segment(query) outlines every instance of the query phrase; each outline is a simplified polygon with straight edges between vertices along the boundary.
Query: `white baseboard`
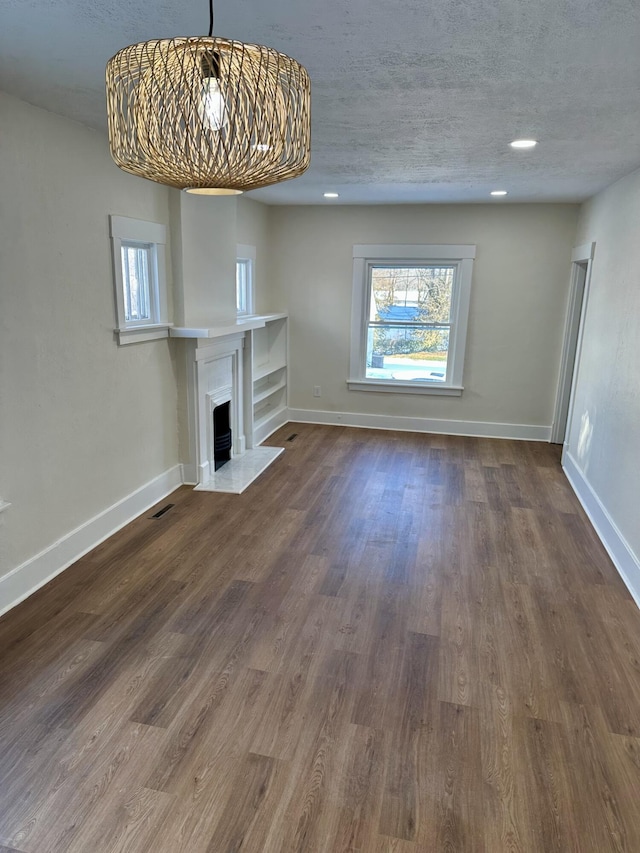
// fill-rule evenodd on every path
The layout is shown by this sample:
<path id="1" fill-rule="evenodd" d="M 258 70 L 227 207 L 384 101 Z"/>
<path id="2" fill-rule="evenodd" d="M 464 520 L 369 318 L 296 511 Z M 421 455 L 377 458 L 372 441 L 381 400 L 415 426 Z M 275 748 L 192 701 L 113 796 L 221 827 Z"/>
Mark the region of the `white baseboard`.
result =
<path id="1" fill-rule="evenodd" d="M 176 465 L 75 529 L 49 547 L 20 565 L 0 579 L 0 615 L 11 609 L 63 571 L 96 546 L 172 492 L 182 484 L 181 465 Z"/>
<path id="2" fill-rule="evenodd" d="M 565 450 L 562 461 L 564 471 L 574 491 L 616 568 L 636 603 L 640 608 L 640 559 L 634 553 L 574 459 L 569 452 Z"/>
<path id="3" fill-rule="evenodd" d="M 289 420 L 295 422 L 350 426 L 355 427 L 467 436 L 539 441 L 549 442 L 551 434 L 551 426 L 544 426 L 483 422 L 369 414 L 321 411 L 289 408 Z"/>

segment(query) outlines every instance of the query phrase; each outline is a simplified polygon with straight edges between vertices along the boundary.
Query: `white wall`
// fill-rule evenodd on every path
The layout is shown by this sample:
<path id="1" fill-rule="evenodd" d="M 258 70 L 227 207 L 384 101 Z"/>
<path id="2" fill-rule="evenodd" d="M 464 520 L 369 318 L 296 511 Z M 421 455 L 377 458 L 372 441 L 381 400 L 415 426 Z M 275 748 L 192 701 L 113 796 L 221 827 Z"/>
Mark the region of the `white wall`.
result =
<path id="1" fill-rule="evenodd" d="M 0 517 L 0 578 L 74 529 L 178 463 L 176 374 L 168 339 L 118 347 L 114 337 L 115 313 L 108 225 L 109 213 L 169 223 L 168 190 L 120 171 L 111 161 L 105 136 L 0 93 L 0 193 L 0 498 L 13 504 Z"/>
<path id="2" fill-rule="evenodd" d="M 614 554 L 617 562 L 640 602 L 640 169 L 601 193 L 582 207 L 576 244 L 596 242 L 589 296 L 585 317 L 583 339 L 575 385 L 573 411 L 565 442 L 571 474 L 603 537 Z"/>
<path id="3" fill-rule="evenodd" d="M 236 317 L 235 279 L 237 198 L 230 196 L 215 196 L 197 195 L 171 190 L 171 239 L 176 297 L 176 324 L 197 327 L 209 327 Z"/>
<path id="4" fill-rule="evenodd" d="M 550 427 L 552 421 L 570 271 L 571 248 L 574 244 L 578 207 L 571 205 L 499 205 L 355 207 L 339 206 L 272 208 L 271 215 L 272 257 L 270 271 L 274 304 L 291 314 L 290 405 L 296 409 L 504 424 Z M 469 243 L 477 245 L 464 378 L 465 389 L 461 397 L 418 396 L 349 391 L 345 382 L 348 374 L 353 245 L 371 243 Z M 322 398 L 313 399 L 312 386 L 322 387 Z"/>
<path id="5" fill-rule="evenodd" d="M 272 209 L 264 204 L 253 200 L 248 197 L 243 196 L 238 199 L 236 239 L 238 244 L 250 245 L 256 247 L 256 259 L 254 271 L 255 305 L 255 313 L 268 313 L 278 310 L 278 306 L 273 303 L 268 280 L 271 250 L 269 224 Z"/>

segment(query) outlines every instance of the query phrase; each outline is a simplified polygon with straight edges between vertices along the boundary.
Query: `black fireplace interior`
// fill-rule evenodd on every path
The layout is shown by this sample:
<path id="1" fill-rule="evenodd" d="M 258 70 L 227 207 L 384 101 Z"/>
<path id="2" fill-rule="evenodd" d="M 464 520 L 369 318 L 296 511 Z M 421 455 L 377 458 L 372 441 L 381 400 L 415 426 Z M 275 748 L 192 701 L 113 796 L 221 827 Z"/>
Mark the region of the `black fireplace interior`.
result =
<path id="1" fill-rule="evenodd" d="M 214 445 L 214 470 L 216 471 L 231 459 L 232 435 L 230 420 L 230 403 L 227 402 L 214 408 L 213 413 Z"/>

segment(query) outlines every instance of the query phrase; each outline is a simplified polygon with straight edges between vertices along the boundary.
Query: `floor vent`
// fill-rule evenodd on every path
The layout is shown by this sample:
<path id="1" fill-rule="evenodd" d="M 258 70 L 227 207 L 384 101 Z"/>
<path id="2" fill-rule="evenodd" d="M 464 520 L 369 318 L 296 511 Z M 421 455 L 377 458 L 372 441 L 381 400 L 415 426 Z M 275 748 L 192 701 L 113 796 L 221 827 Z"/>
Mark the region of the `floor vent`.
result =
<path id="1" fill-rule="evenodd" d="M 298 435 L 297 433 L 293 433 L 293 434 L 289 436 L 287 440 L 288 442 L 292 442 L 297 436 Z"/>
<path id="2" fill-rule="evenodd" d="M 156 519 L 160 518 L 166 513 L 173 507 L 175 506 L 171 502 L 150 517 Z"/>

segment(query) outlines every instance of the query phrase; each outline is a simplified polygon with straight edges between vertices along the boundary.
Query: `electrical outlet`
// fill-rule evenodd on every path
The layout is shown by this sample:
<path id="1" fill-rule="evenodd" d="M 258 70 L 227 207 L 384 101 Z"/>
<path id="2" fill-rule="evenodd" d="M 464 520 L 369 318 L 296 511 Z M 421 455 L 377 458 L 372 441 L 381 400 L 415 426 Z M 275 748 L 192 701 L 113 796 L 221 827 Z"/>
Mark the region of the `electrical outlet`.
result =
<path id="1" fill-rule="evenodd" d="M 321 386 L 317 385 L 316 385 L 314 386 L 313 387 L 313 396 L 316 397 L 321 397 Z"/>

